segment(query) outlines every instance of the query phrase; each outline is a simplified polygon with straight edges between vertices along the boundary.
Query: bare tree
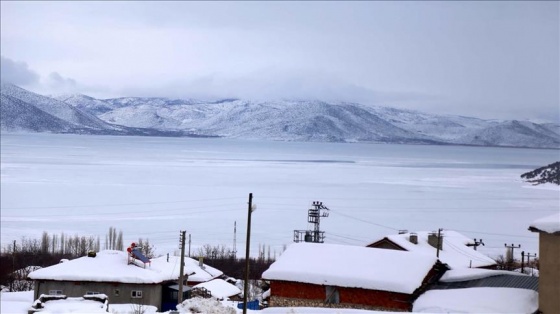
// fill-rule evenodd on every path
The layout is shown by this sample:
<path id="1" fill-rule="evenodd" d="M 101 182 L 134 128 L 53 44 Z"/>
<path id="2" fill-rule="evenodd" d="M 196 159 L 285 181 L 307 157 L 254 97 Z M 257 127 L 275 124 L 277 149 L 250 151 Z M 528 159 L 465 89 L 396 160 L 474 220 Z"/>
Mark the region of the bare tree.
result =
<path id="1" fill-rule="evenodd" d="M 48 252 L 49 251 L 50 243 L 50 238 L 47 232 L 45 230 L 42 235 L 41 242 L 41 251 L 43 254 Z"/>
<path id="2" fill-rule="evenodd" d="M 150 244 L 149 239 L 146 239 L 145 241 L 141 238 L 139 238 L 137 245 L 137 247 L 139 247 L 141 251 L 146 257 L 151 258 L 155 257 L 155 248 L 153 244 Z"/>
<path id="3" fill-rule="evenodd" d="M 124 250 L 123 238 L 123 234 L 122 229 L 120 232 L 119 230 L 118 236 L 116 241 L 117 245 L 115 249 L 120 251 Z"/>

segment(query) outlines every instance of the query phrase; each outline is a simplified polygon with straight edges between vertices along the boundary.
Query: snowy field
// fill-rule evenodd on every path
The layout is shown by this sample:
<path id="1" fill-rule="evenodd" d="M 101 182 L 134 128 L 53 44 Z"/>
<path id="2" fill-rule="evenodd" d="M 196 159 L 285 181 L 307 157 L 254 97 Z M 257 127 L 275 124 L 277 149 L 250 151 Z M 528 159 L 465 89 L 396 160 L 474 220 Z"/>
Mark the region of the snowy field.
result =
<path id="1" fill-rule="evenodd" d="M 272 253 L 280 253 L 284 244 L 292 243 L 293 229 L 307 229 L 307 210 L 313 201 L 321 201 L 331 209 L 330 216 L 320 222 L 329 243 L 365 245 L 385 235 L 397 233 L 400 228 L 412 231 L 446 229 L 456 230 L 471 238 L 483 239 L 486 245 L 478 250 L 493 255 L 504 254 L 504 244 L 521 244 L 521 249 L 515 251 L 518 258 L 521 251 L 534 253 L 538 251 L 537 236 L 526 229 L 537 218 L 559 212 L 560 194 L 557 186 L 531 186 L 521 181 L 520 173 L 560 160 L 559 150 L 441 146 L 274 142 L 211 139 L 25 134 L 3 134 L 1 138 L 1 240 L 3 246 L 22 238 L 39 238 L 42 232 L 101 236 L 101 243 L 111 225 L 124 232 L 125 245 L 141 237 L 150 239 L 159 254 L 178 252 L 179 230 L 185 230 L 192 235 L 192 251 L 205 244 L 233 246 L 233 224 L 237 221 L 237 256 L 244 256 L 248 193 L 252 192 L 257 209 L 252 216 L 251 255 L 256 256 L 259 245 L 270 246 Z"/>

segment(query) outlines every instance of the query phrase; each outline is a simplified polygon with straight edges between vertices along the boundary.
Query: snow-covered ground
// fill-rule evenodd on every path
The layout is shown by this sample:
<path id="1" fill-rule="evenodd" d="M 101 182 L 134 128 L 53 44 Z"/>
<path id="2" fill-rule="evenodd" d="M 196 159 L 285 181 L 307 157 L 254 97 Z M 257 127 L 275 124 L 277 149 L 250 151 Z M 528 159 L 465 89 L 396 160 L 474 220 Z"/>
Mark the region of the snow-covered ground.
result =
<path id="1" fill-rule="evenodd" d="M 434 313 L 532 313 L 537 309 L 538 301 L 538 294 L 531 290 L 507 288 L 469 288 L 467 289 L 437 290 L 429 291 L 420 297 L 414 304 L 413 312 Z M 199 299 L 187 299 L 178 310 L 182 313 L 231 314 L 242 313 L 241 309 L 237 309 L 234 302 L 224 301 L 220 302 L 213 299 Z M 332 314 L 390 314 L 398 312 L 372 311 L 349 309 L 303 308 L 268 308 L 261 311 L 248 310 L 248 313 L 279 314 L 313 314 L 317 313 Z M 6 292 L 0 293 L 0 312 L 11 314 L 25 314 L 32 303 L 33 291 L 12 293 Z M 97 308 L 88 307 L 84 302 L 60 302 L 56 301 L 47 307 L 40 313 L 98 313 Z M 156 313 L 155 307 L 145 306 L 141 308 L 133 304 L 110 304 L 109 313 L 122 314 L 132 314 L 141 309 L 146 313 Z"/>
<path id="2" fill-rule="evenodd" d="M 272 254 L 281 252 L 284 244 L 292 243 L 293 229 L 307 229 L 307 211 L 312 201 L 321 201 L 331 209 L 329 217 L 321 219 L 321 229 L 326 231 L 326 243 L 365 245 L 376 239 L 405 228 L 410 231 L 452 229 L 470 238 L 484 239 L 485 246 L 478 247 L 479 252 L 495 255 L 505 254 L 504 243 L 520 244 L 525 252 L 538 252 L 537 234 L 527 231 L 529 224 L 536 219 L 558 212 L 560 199 L 557 187 L 546 189 L 529 188 L 520 178 L 520 174 L 560 159 L 558 150 L 440 146 L 279 142 L 214 139 L 98 136 L 1 133 L 1 239 L 3 247 L 23 238 L 40 238 L 42 232 L 101 236 L 101 244 L 111 225 L 124 232 L 124 243 L 149 238 L 158 254 L 177 253 L 179 230 L 187 230 L 192 236 L 192 255 L 204 244 L 233 246 L 233 224 L 237 221 L 237 256 L 244 256 L 243 240 L 246 228 L 248 194 L 252 191 L 257 209 L 252 215 L 251 255 L 256 256 L 259 245 L 270 246 Z"/>
<path id="3" fill-rule="evenodd" d="M 32 306 L 33 302 L 33 291 L 25 291 L 21 292 L 0 292 L 0 312 L 3 313 L 17 314 L 21 313 L 22 314 L 27 313 L 28 309 Z"/>

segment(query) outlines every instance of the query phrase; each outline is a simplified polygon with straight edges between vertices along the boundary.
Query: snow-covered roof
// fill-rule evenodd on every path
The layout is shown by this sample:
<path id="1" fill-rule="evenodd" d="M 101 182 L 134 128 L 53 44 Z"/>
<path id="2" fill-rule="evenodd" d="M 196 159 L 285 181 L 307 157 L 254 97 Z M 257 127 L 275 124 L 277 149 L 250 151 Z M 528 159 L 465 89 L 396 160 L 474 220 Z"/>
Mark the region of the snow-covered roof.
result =
<path id="1" fill-rule="evenodd" d="M 480 279 L 494 276 L 503 275 L 512 275 L 527 276 L 519 272 L 515 272 L 502 270 L 494 270 L 471 268 L 465 268 L 461 269 L 450 270 L 446 271 L 440 279 L 441 282 L 456 282 L 463 281 Z"/>
<path id="2" fill-rule="evenodd" d="M 193 286 L 193 288 L 205 288 L 210 292 L 212 296 L 219 299 L 234 296 L 240 294 L 241 290 L 237 287 L 221 279 L 215 279 L 210 281 L 201 283 L 197 285 Z"/>
<path id="3" fill-rule="evenodd" d="M 538 293 L 532 290 L 509 288 L 468 288 L 464 289 L 430 290 L 420 296 L 413 304 L 413 312 L 434 313 L 534 313 L 538 308 Z"/>
<path id="4" fill-rule="evenodd" d="M 81 281 L 110 282 L 135 283 L 142 284 L 154 284 L 170 280 L 178 280 L 180 271 L 180 257 L 170 256 L 168 263 L 166 257 L 161 257 L 152 259 L 150 264 L 147 264 L 145 268 L 132 264 L 128 265 L 128 253 L 121 251 L 101 251 L 94 257 L 81 257 L 73 260 L 37 270 L 29 274 L 29 278 L 36 280 Z M 187 274 L 195 273 L 188 277 L 189 281 L 201 282 L 210 280 L 221 275 L 221 271 L 206 265 L 203 269 L 198 266 L 198 262 L 190 258 L 185 258 L 185 264 L 184 273 Z"/>
<path id="5" fill-rule="evenodd" d="M 529 230 L 534 231 L 540 231 L 550 233 L 559 233 L 560 231 L 560 212 L 555 214 L 535 220 L 531 225 L 530 224 Z"/>
<path id="6" fill-rule="evenodd" d="M 265 280 L 278 280 L 344 287 L 349 287 L 388 291 L 411 294 L 418 287 L 437 261 L 435 255 L 431 256 L 402 251 L 330 244 L 298 243 L 290 245 L 262 276 Z"/>
<path id="7" fill-rule="evenodd" d="M 471 247 L 465 246 L 468 244 L 474 244 L 473 240 L 466 237 L 458 232 L 450 230 L 446 230 L 442 232 L 443 236 L 443 241 L 442 248 L 439 253 L 439 258 L 441 262 L 447 264 L 451 269 L 490 266 L 496 264 L 494 260 L 487 256 L 475 250 Z M 386 238 L 404 249 L 411 252 L 419 253 L 436 256 L 436 248 L 432 246 L 428 243 L 428 235 L 432 232 L 424 231 L 416 232 L 418 241 L 418 245 L 410 242 L 410 233 L 406 233 L 386 236 Z"/>

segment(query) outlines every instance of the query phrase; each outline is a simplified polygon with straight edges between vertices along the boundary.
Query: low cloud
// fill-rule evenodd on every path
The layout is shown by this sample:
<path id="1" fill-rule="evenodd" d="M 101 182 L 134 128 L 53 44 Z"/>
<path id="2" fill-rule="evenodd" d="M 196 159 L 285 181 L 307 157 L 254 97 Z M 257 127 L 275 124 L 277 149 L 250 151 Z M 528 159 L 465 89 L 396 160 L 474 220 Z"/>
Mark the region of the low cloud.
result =
<path id="1" fill-rule="evenodd" d="M 109 94 L 109 89 L 102 86 L 89 86 L 81 84 L 72 78 L 64 76 L 56 71 L 52 72 L 48 75 L 41 75 L 30 68 L 26 62 L 14 60 L 5 56 L 1 56 L 1 65 L 0 63 L 1 74 L 0 78 L 3 83 L 11 83 L 37 93 L 45 95 L 67 94 L 80 93 L 92 94 L 93 97 L 97 96 Z"/>
<path id="2" fill-rule="evenodd" d="M 225 77 L 219 74 L 208 75 L 189 79 L 172 80 L 165 82 L 159 82 L 150 86 L 124 86 L 118 90 L 122 96 L 139 96 L 148 97 L 152 96 L 176 98 L 191 98 L 203 100 L 213 100 L 227 98 L 235 98 L 258 101 L 285 100 L 315 100 L 340 102 L 355 102 L 367 105 L 407 104 L 422 101 L 433 101 L 436 97 L 431 95 L 413 92 L 396 92 L 375 90 L 341 79 L 334 74 L 318 71 L 289 71 L 269 68 L 263 71 L 259 71 L 236 77 Z"/>
<path id="3" fill-rule="evenodd" d="M 51 72 L 45 80 L 46 87 L 50 89 L 52 93 L 74 93 L 79 92 L 78 87 L 77 81 L 71 78 L 64 77 L 57 72 Z"/>
<path id="4" fill-rule="evenodd" d="M 0 78 L 2 82 L 6 82 L 21 86 L 27 87 L 36 85 L 39 83 L 40 77 L 37 73 L 30 69 L 27 63 L 13 60 L 7 57 L 1 56 L 0 67 Z"/>

